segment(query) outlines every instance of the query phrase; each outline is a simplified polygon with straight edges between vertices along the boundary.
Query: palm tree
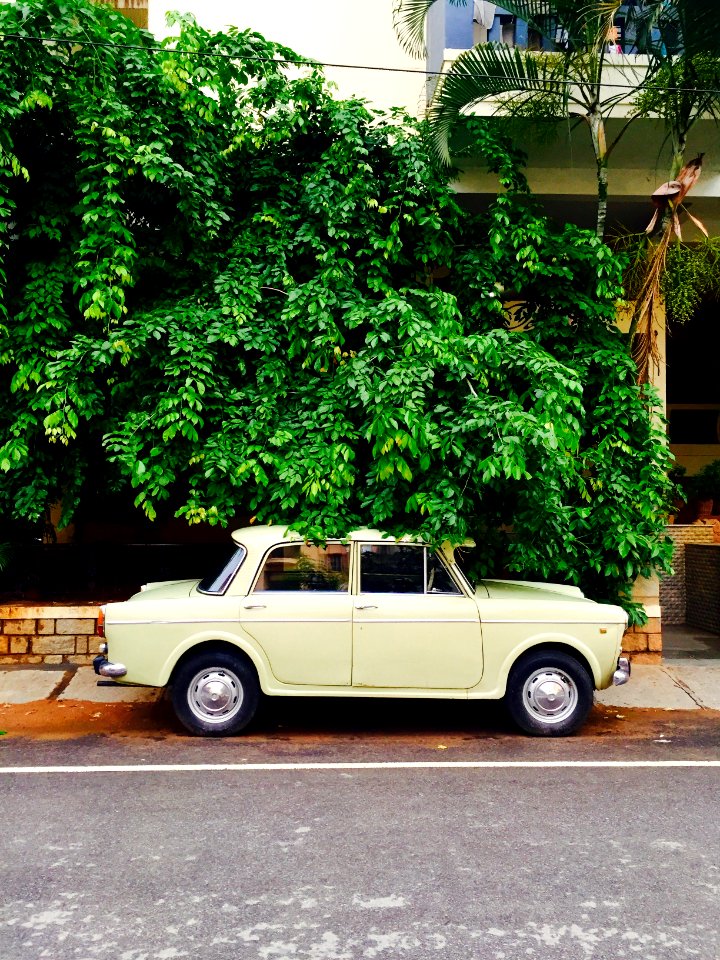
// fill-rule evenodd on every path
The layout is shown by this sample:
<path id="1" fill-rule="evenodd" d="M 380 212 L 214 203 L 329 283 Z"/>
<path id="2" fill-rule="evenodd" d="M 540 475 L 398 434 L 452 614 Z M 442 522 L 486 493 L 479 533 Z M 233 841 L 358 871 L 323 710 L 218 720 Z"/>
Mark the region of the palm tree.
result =
<path id="1" fill-rule="evenodd" d="M 532 115 L 533 111 L 559 118 L 578 117 L 588 125 L 596 164 L 597 188 L 597 235 L 604 236 L 608 193 L 608 166 L 613 151 L 630 124 L 640 116 L 647 115 L 651 100 L 642 100 L 643 91 L 668 91 L 668 76 L 675 96 L 663 115 L 665 120 L 674 122 L 678 132 L 673 138 L 674 156 L 680 157 L 675 172 L 682 166 L 682 156 L 689 126 L 707 109 L 708 97 L 694 89 L 685 92 L 687 75 L 681 71 L 678 56 L 686 64 L 688 51 L 697 59 L 720 51 L 720 3 L 716 0 L 638 0 L 634 18 L 641 51 L 648 53 L 648 69 L 636 73 L 623 90 L 604 84 L 607 63 L 607 41 L 622 0 L 503 0 L 503 8 L 520 18 L 544 37 L 547 54 L 522 50 L 499 43 L 482 43 L 462 53 L 438 83 L 428 112 L 434 147 L 441 160 L 450 163 L 449 137 L 457 117 L 473 105 L 492 98 L 503 97 L 502 109 L 511 114 Z M 445 0 L 395 0 L 395 27 L 403 47 L 419 55 L 423 50 L 425 20 L 432 5 Z M 606 121 L 612 108 L 633 94 L 636 101 L 618 134 L 608 143 Z M 449 0 L 455 5 L 466 5 L 469 0 Z M 657 114 L 657 98 L 652 111 Z"/>
<path id="2" fill-rule="evenodd" d="M 598 204 L 596 230 L 599 237 L 604 236 L 607 208 L 608 186 L 608 166 L 612 152 L 634 117 L 629 117 L 613 141 L 608 143 L 606 120 L 612 108 L 640 83 L 639 78 L 625 90 L 603 87 L 608 36 L 621 1 L 596 0 L 585 4 L 576 0 L 503 0 L 503 8 L 520 18 L 541 35 L 550 52 L 532 52 L 493 42 L 479 44 L 461 54 L 438 83 L 428 113 L 434 148 L 443 162 L 450 163 L 449 142 L 451 130 L 458 116 L 469 107 L 491 98 L 503 98 L 502 109 L 511 114 L 531 115 L 535 112 L 559 118 L 578 117 L 588 124 L 596 165 Z M 416 54 L 421 50 L 425 17 L 436 0 L 397 0 L 395 24 L 401 43 Z M 457 5 L 465 5 L 468 0 L 450 0 Z"/>
<path id="3" fill-rule="evenodd" d="M 686 196 L 700 176 L 703 154 L 687 162 L 686 150 L 689 131 L 702 118 L 718 119 L 720 112 L 720 6 L 716 0 L 672 0 L 646 0 L 633 13 L 638 48 L 647 54 L 650 65 L 647 82 L 635 101 L 639 116 L 654 116 L 662 119 L 671 149 L 669 180 L 653 194 L 656 211 L 637 250 L 634 264 L 628 275 L 628 287 L 635 304 L 630 331 L 640 380 L 648 379 L 650 364 L 658 367 L 660 361 L 654 336 L 664 286 L 668 279 L 666 264 L 671 245 L 675 245 L 676 257 L 696 256 L 698 245 L 693 253 L 683 246 L 678 213 Z M 706 255 L 713 264 L 717 259 L 717 242 L 710 241 L 704 248 Z M 687 216 L 707 238 L 706 227 L 685 208 Z"/>
<path id="4" fill-rule="evenodd" d="M 650 63 L 649 76 L 636 102 L 640 116 L 658 116 L 663 120 L 672 151 L 670 179 L 674 181 L 685 164 L 685 153 L 689 131 L 701 117 L 711 117 L 717 120 L 720 110 L 720 5 L 714 0 L 649 0 L 632 12 L 638 49 L 647 54 Z"/>

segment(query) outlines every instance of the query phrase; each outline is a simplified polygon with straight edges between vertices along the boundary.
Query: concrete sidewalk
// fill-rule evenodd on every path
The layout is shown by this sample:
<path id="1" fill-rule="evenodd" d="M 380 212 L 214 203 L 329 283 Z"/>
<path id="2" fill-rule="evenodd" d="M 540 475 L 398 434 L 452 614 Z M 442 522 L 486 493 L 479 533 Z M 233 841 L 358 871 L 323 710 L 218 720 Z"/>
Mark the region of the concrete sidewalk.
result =
<path id="1" fill-rule="evenodd" d="M 626 684 L 596 693 L 596 701 L 604 706 L 623 708 L 650 708 L 672 710 L 720 710 L 720 660 L 699 661 L 674 659 L 659 665 L 633 665 L 631 680 Z M 162 691 L 154 688 L 128 687 L 105 685 L 98 686 L 96 677 L 91 667 L 80 667 L 73 671 L 55 667 L 43 669 L 11 666 L 0 669 L 0 704 L 16 704 L 42 700 L 73 700 L 97 703 L 132 702 L 152 702 L 162 696 Z"/>
<path id="2" fill-rule="evenodd" d="M 99 703 L 134 702 L 150 702 L 158 699 L 162 694 L 162 689 L 114 685 L 105 681 L 100 685 L 92 667 L 82 666 L 72 670 L 52 667 L 42 668 L 30 668 L 22 666 L 11 666 L 0 669 L 0 704 L 19 704 L 42 700 L 74 700 Z"/>

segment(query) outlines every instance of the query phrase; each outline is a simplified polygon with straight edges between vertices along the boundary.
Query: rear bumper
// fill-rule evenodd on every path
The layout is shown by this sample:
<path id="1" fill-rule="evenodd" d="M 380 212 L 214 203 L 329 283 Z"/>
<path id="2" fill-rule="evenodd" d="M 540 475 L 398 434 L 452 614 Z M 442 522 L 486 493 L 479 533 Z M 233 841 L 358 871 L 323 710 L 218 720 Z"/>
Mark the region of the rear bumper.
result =
<path id="1" fill-rule="evenodd" d="M 93 659 L 93 667 L 96 674 L 102 677 L 116 679 L 127 675 L 127 669 L 122 663 L 112 663 L 104 656 L 100 654 Z"/>
<path id="2" fill-rule="evenodd" d="M 630 679 L 631 673 L 631 669 L 630 658 L 622 656 L 618 658 L 617 667 L 613 675 L 613 685 L 623 685 Z"/>

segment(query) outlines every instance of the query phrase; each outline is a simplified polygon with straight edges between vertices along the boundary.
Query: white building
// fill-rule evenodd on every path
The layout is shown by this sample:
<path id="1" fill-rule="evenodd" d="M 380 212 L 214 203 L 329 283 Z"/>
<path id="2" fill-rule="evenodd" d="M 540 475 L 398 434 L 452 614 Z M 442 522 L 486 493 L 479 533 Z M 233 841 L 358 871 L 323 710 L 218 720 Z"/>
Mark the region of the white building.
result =
<path id="1" fill-rule="evenodd" d="M 273 0 L 261 4 L 256 0 L 112 0 L 113 5 L 160 38 L 169 34 L 165 18 L 168 11 L 192 13 L 203 27 L 216 32 L 231 26 L 258 32 L 268 39 L 289 47 L 299 54 L 327 65 L 326 76 L 337 86 L 340 97 L 361 97 L 379 108 L 402 107 L 412 114 L 422 113 L 425 103 L 425 64 L 404 53 L 397 40 L 393 27 L 393 0 Z"/>

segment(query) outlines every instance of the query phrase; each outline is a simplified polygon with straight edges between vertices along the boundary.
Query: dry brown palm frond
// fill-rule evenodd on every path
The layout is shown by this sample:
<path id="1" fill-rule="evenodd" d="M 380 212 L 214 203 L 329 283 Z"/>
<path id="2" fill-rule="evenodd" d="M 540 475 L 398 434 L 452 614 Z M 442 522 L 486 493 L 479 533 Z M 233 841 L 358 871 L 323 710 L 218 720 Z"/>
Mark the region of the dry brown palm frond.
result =
<path id="1" fill-rule="evenodd" d="M 661 300 L 661 281 L 664 270 L 668 247 L 673 233 L 672 225 L 668 224 L 658 244 L 651 248 L 648 258 L 646 273 L 636 301 L 632 327 L 632 355 L 638 370 L 638 383 L 649 383 L 651 369 L 659 370 L 661 359 L 658 347 L 655 326 L 658 305 Z"/>
<path id="2" fill-rule="evenodd" d="M 701 175 L 703 154 L 701 153 L 682 168 L 678 174 L 676 179 L 665 183 L 655 190 L 651 197 L 656 208 L 652 218 L 646 229 L 647 234 L 652 234 L 659 221 L 666 228 L 670 221 L 674 233 L 682 240 L 682 234 L 678 215 L 681 208 L 696 226 L 707 236 L 707 231 L 702 222 L 693 216 L 683 205 L 684 198 L 696 183 Z"/>
<path id="3" fill-rule="evenodd" d="M 662 225 L 662 231 L 657 243 L 651 246 L 643 279 L 636 299 L 631 329 L 632 355 L 638 370 L 638 383 L 649 382 L 651 369 L 660 370 L 661 358 L 657 343 L 656 320 L 662 297 L 661 288 L 669 245 L 673 238 L 682 239 L 678 210 L 683 210 L 695 225 L 707 236 L 705 226 L 683 206 L 682 202 L 699 178 L 702 168 L 702 153 L 681 168 L 676 180 L 666 182 L 652 194 L 652 199 L 656 208 L 646 232 L 650 234 L 655 230 L 658 220 Z"/>

